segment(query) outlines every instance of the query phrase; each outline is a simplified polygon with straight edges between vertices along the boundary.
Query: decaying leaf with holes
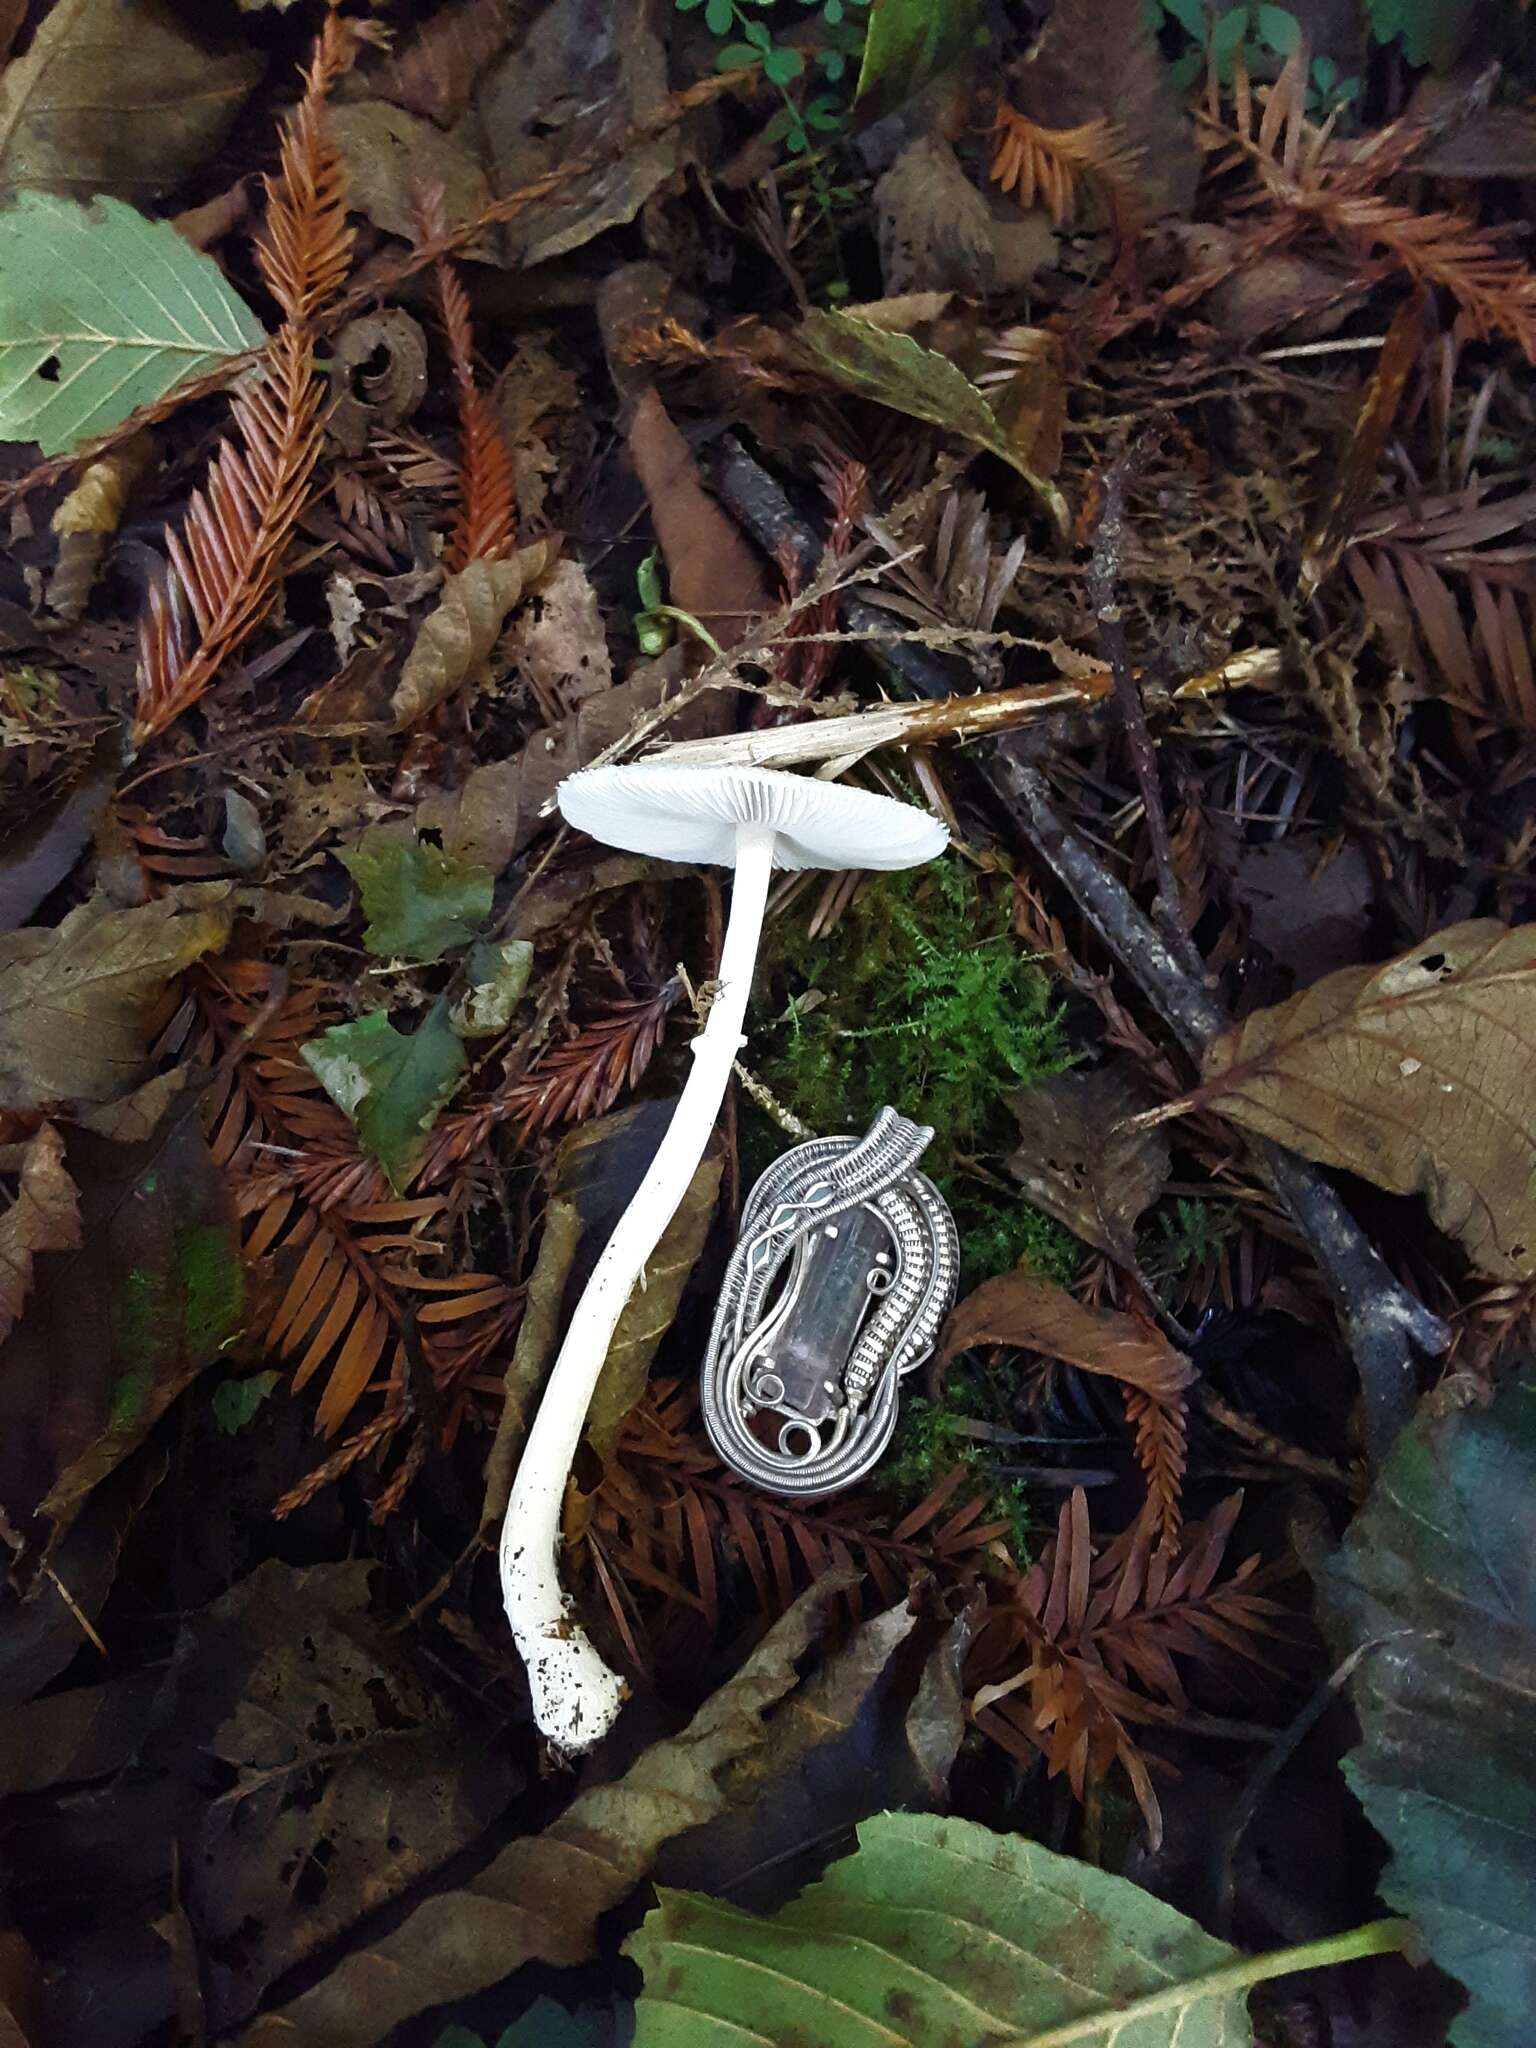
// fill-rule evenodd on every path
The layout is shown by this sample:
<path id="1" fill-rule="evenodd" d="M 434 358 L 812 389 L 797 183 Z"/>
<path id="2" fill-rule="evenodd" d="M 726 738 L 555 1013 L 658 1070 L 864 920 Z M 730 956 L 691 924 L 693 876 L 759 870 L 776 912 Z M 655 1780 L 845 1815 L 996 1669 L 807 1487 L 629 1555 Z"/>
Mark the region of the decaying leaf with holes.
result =
<path id="1" fill-rule="evenodd" d="M 1137 1457 L 1147 1477 L 1150 1509 L 1166 1541 L 1177 1535 L 1185 1457 L 1184 1394 L 1196 1374 L 1189 1360 L 1153 1327 L 1128 1315 L 1084 1305 L 1061 1288 L 1017 1268 L 985 1282 L 957 1305 L 940 1339 L 939 1361 L 946 1366 L 958 1353 L 979 1344 L 1003 1343 L 1035 1351 L 1092 1373 L 1115 1378 L 1122 1383 L 1127 1416 L 1134 1427 Z"/>
<path id="2" fill-rule="evenodd" d="M 412 726 L 463 685 L 480 682 L 509 613 L 548 566 L 555 552 L 552 542 L 541 540 L 520 549 L 505 560 L 474 560 L 446 581 L 437 606 L 421 624 L 392 696 L 391 711 L 396 730 Z"/>
<path id="3" fill-rule="evenodd" d="M 78 1233 L 34 1254 L 32 1295 L 0 1355 L 0 1498 L 17 1518 L 41 1511 L 62 1532 L 94 1486 L 138 1447 L 167 1406 L 239 1331 L 242 1311 L 242 1279 L 234 1201 L 188 1106 L 173 1103 L 155 1137 L 144 1144 L 118 1145 L 84 1131 L 69 1132 L 63 1168 L 78 1191 Z"/>
<path id="4" fill-rule="evenodd" d="M 9 1336 L 22 1310 L 31 1287 L 37 1254 L 78 1249 L 80 1242 L 79 1194 L 66 1168 L 63 1136 L 52 1124 L 44 1124 L 21 1148 L 15 1167 L 19 1177 L 16 1195 L 0 1217 L 0 1343 Z"/>
<path id="5" fill-rule="evenodd" d="M 780 1702 L 797 1686 L 805 1653 L 823 1632 L 833 1600 L 849 1586 L 849 1575 L 831 1572 L 776 1624 L 728 1682 L 712 1695 L 678 1736 L 652 1744 L 617 1781 L 583 1790 L 545 1831 L 510 1843 L 474 1874 L 465 1887 L 425 1898 L 397 1923 L 341 1960 L 325 1978 L 291 2002 L 257 2019 L 236 2039 L 235 2048 L 374 2048 L 383 2033 L 417 2012 L 496 1983 L 529 1960 L 568 1968 L 592 1956 L 599 1916 L 621 1903 L 648 1873 L 665 1843 L 723 1811 L 728 1798 L 721 1781 L 730 1766 L 760 1753 Z"/>
<path id="6" fill-rule="evenodd" d="M 1356 1173 L 1395 1193 L 1424 1195 L 1433 1219 L 1482 1271 L 1510 1280 L 1536 1275 L 1536 1139 L 1529 1112 L 1530 1079 L 1536 1048 L 1536 927 L 1509 929 L 1492 920 L 1474 920 L 1445 929 L 1385 965 L 1341 969 L 1282 1004 L 1255 1012 L 1216 1040 L 1205 1055 L 1203 1082 L 1185 1103 L 1212 1108 L 1241 1125 L 1322 1163 Z"/>
<path id="7" fill-rule="evenodd" d="M 1092 1245 L 1128 1266 L 1136 1263 L 1135 1226 L 1167 1181 L 1170 1166 L 1169 1147 L 1156 1130 L 1127 1131 L 1124 1120 L 1149 1107 L 1150 1092 L 1127 1059 L 1095 1069 L 1052 1076 L 1004 1098 L 1020 1125 L 1020 1144 L 1007 1161 L 1010 1170 L 1033 1202 Z"/>
<path id="8" fill-rule="evenodd" d="M 150 1019 L 168 981 L 195 961 L 224 948 L 240 903 L 237 892 L 228 882 L 186 883 L 149 904 L 120 911 L 95 898 L 69 913 L 57 927 L 27 927 L 0 938 L 0 1108 L 27 1109 L 54 1104 L 104 1103 L 127 1093 L 144 1077 Z"/>
<path id="9" fill-rule="evenodd" d="M 169 1773 L 186 1803 L 185 1905 L 206 1957 L 209 2024 L 224 2029 L 248 2017 L 271 1982 L 466 1847 L 497 1817 L 519 1781 L 507 1754 L 477 1736 L 429 1685 L 383 1617 L 369 1612 L 375 1566 L 365 1562 L 326 1564 L 301 1571 L 271 1560 L 183 1624 L 140 1760 L 145 1774 Z M 215 1759 L 230 1780 L 222 1798 L 201 1797 L 188 1762 L 194 1756 Z M 325 1883 L 312 1892 L 284 1877 L 309 1865 L 324 1871 Z"/>

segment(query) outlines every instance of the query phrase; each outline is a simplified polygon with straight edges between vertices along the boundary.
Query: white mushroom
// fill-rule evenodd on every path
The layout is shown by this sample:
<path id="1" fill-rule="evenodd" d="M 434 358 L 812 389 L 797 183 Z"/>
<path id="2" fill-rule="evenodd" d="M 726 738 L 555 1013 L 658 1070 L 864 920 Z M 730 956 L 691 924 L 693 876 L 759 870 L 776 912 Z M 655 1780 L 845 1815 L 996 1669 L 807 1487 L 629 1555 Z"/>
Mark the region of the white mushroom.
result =
<path id="1" fill-rule="evenodd" d="M 605 1665 L 576 1620 L 558 1574 L 560 1520 L 567 1479 L 592 1396 L 622 1311 L 706 1152 L 738 1049 L 773 868 L 896 869 L 919 865 L 944 850 L 947 830 L 928 814 L 878 794 L 771 770 L 695 768 L 643 763 L 582 771 L 562 782 L 557 796 L 565 821 L 608 845 L 682 862 L 734 867 L 735 879 L 716 992 L 673 1118 L 635 1196 L 620 1219 L 575 1310 L 518 1468 L 502 1533 L 500 1563 L 506 1612 L 529 1675 L 536 1720 L 543 1733 L 567 1752 L 587 1749 L 610 1729 L 622 1699 L 622 1683 Z"/>

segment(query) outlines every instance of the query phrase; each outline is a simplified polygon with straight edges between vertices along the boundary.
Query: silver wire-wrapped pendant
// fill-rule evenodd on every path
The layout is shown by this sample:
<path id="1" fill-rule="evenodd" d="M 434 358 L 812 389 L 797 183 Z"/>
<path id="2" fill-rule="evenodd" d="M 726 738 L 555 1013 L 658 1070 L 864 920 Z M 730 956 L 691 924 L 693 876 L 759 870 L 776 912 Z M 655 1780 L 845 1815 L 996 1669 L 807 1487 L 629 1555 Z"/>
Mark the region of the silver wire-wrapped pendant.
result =
<path id="1" fill-rule="evenodd" d="M 959 1248 L 951 1212 L 931 1180 L 915 1169 L 934 1132 L 886 1107 L 863 1136 L 814 1139 L 783 1154 L 757 1182 L 746 1203 L 739 1240 L 729 1262 L 702 1370 L 702 1407 L 709 1438 L 720 1455 L 737 1472 L 769 1492 L 800 1499 L 823 1498 L 862 1479 L 884 1454 L 896 1426 L 901 1378 L 928 1357 L 955 1297 Z"/>

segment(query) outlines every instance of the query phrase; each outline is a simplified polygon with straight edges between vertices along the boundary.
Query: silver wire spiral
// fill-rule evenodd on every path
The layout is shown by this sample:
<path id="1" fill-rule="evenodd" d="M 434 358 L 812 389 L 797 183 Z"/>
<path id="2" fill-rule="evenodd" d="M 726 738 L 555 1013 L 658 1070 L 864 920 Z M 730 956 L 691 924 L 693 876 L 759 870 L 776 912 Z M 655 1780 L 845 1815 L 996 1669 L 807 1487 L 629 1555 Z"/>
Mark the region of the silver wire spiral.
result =
<path id="1" fill-rule="evenodd" d="M 896 1425 L 901 1378 L 927 1358 L 955 1296 L 959 1245 L 950 1212 L 932 1181 L 915 1169 L 934 1132 L 886 1107 L 863 1136 L 815 1139 L 786 1153 L 757 1181 L 744 1209 L 740 1238 L 729 1261 L 701 1373 L 703 1415 L 711 1442 L 732 1468 L 769 1492 L 800 1499 L 819 1498 L 857 1483 L 882 1457 Z"/>

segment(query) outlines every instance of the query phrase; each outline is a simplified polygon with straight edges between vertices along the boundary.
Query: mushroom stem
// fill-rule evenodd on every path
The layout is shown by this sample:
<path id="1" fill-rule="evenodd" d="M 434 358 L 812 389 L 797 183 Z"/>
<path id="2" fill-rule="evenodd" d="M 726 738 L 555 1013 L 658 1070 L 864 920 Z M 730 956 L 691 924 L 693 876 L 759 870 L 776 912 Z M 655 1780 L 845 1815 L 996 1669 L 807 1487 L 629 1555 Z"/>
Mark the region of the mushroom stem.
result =
<path id="1" fill-rule="evenodd" d="M 708 1145 L 743 1036 L 742 1029 L 774 862 L 775 834 L 771 827 L 744 825 L 737 828 L 735 878 L 716 994 L 702 1032 L 692 1044 L 693 1063 L 674 1115 L 640 1186 L 612 1233 L 572 1317 L 517 1470 L 501 1538 L 500 1564 L 505 1610 L 529 1677 L 536 1722 L 544 1736 L 568 1752 L 582 1751 L 601 1739 L 616 1718 L 624 1689 L 583 1632 L 560 1582 L 558 1563 L 561 1514 L 567 1480 L 592 1398 L 621 1314 L 689 1186 Z"/>

